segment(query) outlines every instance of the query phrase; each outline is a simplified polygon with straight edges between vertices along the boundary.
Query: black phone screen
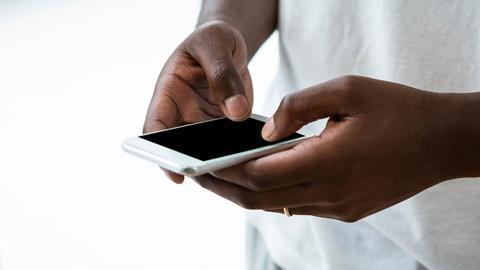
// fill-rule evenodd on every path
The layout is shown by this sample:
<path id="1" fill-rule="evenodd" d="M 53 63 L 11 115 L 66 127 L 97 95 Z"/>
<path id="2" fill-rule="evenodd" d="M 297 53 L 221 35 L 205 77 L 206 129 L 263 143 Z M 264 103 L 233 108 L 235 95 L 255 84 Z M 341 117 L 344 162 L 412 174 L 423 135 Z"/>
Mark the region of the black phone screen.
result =
<path id="1" fill-rule="evenodd" d="M 198 124 L 190 125 L 173 129 L 150 134 L 139 136 L 142 138 L 149 141 L 182 153 L 203 161 L 233 154 L 253 149 L 270 145 L 280 142 L 302 137 L 304 136 L 297 133 L 293 134 L 286 138 L 273 142 L 265 141 L 261 136 L 261 132 L 264 122 L 250 118 L 242 122 L 235 122 L 226 118 L 222 118 Z"/>

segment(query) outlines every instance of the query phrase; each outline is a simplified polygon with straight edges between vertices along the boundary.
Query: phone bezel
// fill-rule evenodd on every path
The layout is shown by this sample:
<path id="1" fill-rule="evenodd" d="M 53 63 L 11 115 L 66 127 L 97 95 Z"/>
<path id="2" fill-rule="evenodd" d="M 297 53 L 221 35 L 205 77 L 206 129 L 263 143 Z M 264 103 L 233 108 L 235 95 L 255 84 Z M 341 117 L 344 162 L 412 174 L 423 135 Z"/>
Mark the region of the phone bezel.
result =
<path id="1" fill-rule="evenodd" d="M 282 150 L 290 147 L 310 137 L 306 136 L 275 144 L 237 153 L 208 160 L 203 161 L 182 153 L 166 147 L 162 146 L 141 138 L 138 136 L 128 138 L 123 142 L 122 147 L 125 151 L 154 163 L 165 169 L 187 176 L 194 176 L 203 174 L 240 163 L 248 160 Z M 222 119 L 221 117 L 209 120 L 190 124 L 154 132 L 148 134 L 167 131 L 172 129 L 181 128 L 192 125 L 196 125 L 211 121 Z M 252 114 L 250 118 L 265 122 L 269 119 L 263 116 Z"/>

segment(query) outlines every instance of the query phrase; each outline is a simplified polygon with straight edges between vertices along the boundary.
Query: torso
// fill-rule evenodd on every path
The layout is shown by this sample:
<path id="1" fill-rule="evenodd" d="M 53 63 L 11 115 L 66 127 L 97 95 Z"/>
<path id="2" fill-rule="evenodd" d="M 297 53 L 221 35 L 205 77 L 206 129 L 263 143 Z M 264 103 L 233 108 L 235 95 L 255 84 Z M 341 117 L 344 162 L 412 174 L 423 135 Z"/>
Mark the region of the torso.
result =
<path id="1" fill-rule="evenodd" d="M 279 19 L 280 45 L 280 69 L 261 113 L 271 115 L 283 96 L 299 89 L 344 75 L 355 74 L 409 85 L 421 89 L 440 92 L 463 92 L 480 91 L 480 1 L 437 1 L 433 3 L 418 0 L 386 1 L 280 0 Z M 424 267 L 431 269 L 477 269 L 480 264 L 480 210 L 480 180 L 463 179 L 440 184 L 406 201 L 356 223 L 350 224 L 313 217 L 294 217 L 289 219 L 276 214 L 254 213 L 248 219 L 261 233 L 275 262 L 286 269 L 420 269 Z M 324 123 L 320 121 L 307 127 L 306 132 L 319 133 Z"/>

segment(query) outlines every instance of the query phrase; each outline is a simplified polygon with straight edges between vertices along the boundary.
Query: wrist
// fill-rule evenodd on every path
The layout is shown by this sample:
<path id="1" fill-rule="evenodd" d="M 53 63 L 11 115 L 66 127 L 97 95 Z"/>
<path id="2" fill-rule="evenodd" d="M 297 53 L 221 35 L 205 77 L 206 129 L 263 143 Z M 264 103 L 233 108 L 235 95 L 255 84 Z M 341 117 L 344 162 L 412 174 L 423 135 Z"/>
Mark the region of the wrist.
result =
<path id="1" fill-rule="evenodd" d="M 445 123 L 445 138 L 444 142 L 447 146 L 449 159 L 449 165 L 452 169 L 450 178 L 475 177 L 480 177 L 480 93 L 449 94 L 443 94 L 445 101 L 444 119 Z"/>

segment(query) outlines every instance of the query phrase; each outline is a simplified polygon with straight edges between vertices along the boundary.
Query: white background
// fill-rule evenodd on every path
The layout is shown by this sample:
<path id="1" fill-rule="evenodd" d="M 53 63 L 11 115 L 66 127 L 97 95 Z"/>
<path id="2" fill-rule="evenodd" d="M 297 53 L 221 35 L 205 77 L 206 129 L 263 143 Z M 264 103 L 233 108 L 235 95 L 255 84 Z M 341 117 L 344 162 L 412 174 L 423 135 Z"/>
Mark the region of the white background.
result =
<path id="1" fill-rule="evenodd" d="M 0 1 L 0 262 L 2 270 L 134 269 L 244 269 L 244 210 L 203 190 L 189 181 L 179 186 L 168 181 L 156 166 L 122 152 L 120 145 L 124 137 L 140 134 L 145 113 L 157 75 L 170 52 L 194 27 L 200 2 L 191 0 L 175 1 Z M 267 87 L 276 69 L 277 60 L 277 43 L 271 39 L 253 61 L 251 68 L 257 100 L 262 99 L 261 90 Z"/>

